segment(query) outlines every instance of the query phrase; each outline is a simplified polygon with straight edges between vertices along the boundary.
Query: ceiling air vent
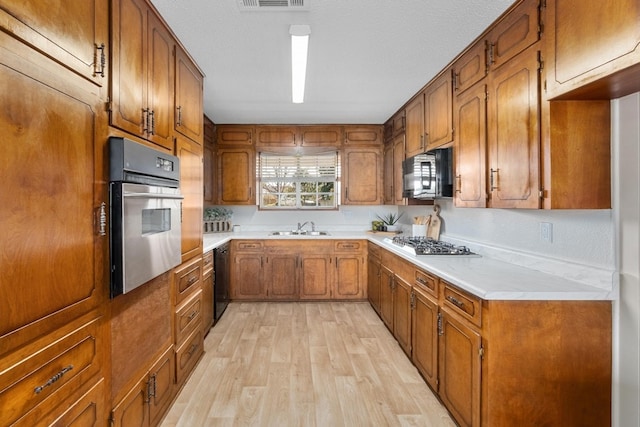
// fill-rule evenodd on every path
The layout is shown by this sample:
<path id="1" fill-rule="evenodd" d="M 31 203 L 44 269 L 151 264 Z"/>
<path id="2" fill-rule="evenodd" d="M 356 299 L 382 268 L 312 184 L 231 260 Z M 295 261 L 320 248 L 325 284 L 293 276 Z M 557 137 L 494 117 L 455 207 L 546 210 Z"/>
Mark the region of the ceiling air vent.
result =
<path id="1" fill-rule="evenodd" d="M 286 10 L 288 11 L 305 10 L 304 0 L 237 0 L 240 11 L 269 11 Z"/>

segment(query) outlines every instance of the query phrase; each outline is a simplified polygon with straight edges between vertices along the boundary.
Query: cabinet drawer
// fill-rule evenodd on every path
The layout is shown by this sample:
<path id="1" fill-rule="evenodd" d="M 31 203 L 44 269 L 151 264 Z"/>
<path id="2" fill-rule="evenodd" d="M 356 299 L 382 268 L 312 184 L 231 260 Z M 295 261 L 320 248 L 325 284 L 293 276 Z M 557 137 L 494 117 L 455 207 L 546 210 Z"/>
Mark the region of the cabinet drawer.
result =
<path id="1" fill-rule="evenodd" d="M 443 281 L 443 302 L 444 306 L 451 308 L 453 312 L 460 315 L 475 325 L 481 328 L 481 299 L 475 296 L 456 288 L 452 285 Z"/>
<path id="2" fill-rule="evenodd" d="M 179 307 L 177 309 L 175 315 L 175 341 L 178 345 L 185 339 L 190 332 L 201 325 L 202 313 L 202 291 L 199 290 Z"/>
<path id="3" fill-rule="evenodd" d="M 46 408 L 42 407 L 35 412 L 41 415 L 59 407 L 75 391 L 99 371 L 102 363 L 101 356 L 103 352 L 100 330 L 101 319 L 95 319 L 66 334 L 53 333 L 49 339 L 50 343 L 42 348 L 36 348 L 20 351 L 0 361 L 0 425 L 10 425 L 23 415 L 45 401 Z"/>
<path id="4" fill-rule="evenodd" d="M 233 243 L 235 243 L 235 249 L 239 251 L 263 251 L 264 247 L 264 243 L 261 241 L 238 241 Z"/>
<path id="5" fill-rule="evenodd" d="M 352 240 L 347 240 L 343 241 L 334 241 L 334 250 L 338 252 L 348 252 L 359 251 L 363 249 L 364 245 L 364 241 Z"/>
<path id="6" fill-rule="evenodd" d="M 214 266 L 214 262 L 213 251 L 209 251 L 203 255 L 203 275 L 213 270 Z"/>
<path id="7" fill-rule="evenodd" d="M 176 353 L 176 378 L 179 385 L 186 379 L 197 362 L 200 356 L 203 352 L 203 333 L 200 327 L 192 333 L 182 346 L 179 347 Z"/>
<path id="8" fill-rule="evenodd" d="M 418 286 L 422 289 L 433 295 L 437 298 L 438 296 L 438 292 L 439 278 L 435 276 L 431 275 L 420 270 L 415 270 L 415 279 L 414 284 Z"/>
<path id="9" fill-rule="evenodd" d="M 176 269 L 174 273 L 175 299 L 176 305 L 187 298 L 192 292 L 199 288 L 202 276 L 202 258 L 198 258 L 187 262 Z"/>

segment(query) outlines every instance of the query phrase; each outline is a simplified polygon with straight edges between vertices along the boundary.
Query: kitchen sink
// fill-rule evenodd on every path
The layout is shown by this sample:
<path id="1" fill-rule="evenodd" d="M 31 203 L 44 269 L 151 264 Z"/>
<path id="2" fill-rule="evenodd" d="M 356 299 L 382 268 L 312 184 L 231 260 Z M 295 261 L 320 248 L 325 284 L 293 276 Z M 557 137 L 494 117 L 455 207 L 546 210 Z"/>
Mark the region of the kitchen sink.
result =
<path id="1" fill-rule="evenodd" d="M 304 230 L 300 231 L 275 231 L 270 233 L 270 235 L 275 236 L 328 236 L 329 234 L 328 232 L 324 231 L 307 231 Z"/>

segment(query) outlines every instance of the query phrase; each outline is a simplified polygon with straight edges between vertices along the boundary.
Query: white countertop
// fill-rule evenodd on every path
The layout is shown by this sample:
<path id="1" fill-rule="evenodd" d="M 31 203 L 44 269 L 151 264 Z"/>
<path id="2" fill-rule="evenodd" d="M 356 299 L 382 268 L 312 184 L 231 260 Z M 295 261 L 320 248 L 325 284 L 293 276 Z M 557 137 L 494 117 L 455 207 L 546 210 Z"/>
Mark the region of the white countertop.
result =
<path id="1" fill-rule="evenodd" d="M 204 235 L 204 253 L 233 239 L 285 239 L 289 240 L 312 239 L 365 239 L 375 243 L 443 279 L 486 300 L 616 300 L 615 271 L 602 271 L 597 273 L 605 278 L 597 287 L 588 281 L 576 280 L 573 274 L 565 274 L 561 264 L 554 266 L 557 275 L 535 269 L 485 256 L 416 256 L 395 245 L 384 241 L 384 236 L 358 231 L 330 231 L 328 236 L 270 236 L 268 231 L 251 231 L 232 233 L 213 233 Z M 567 264 L 566 271 L 575 271 L 576 266 Z"/>

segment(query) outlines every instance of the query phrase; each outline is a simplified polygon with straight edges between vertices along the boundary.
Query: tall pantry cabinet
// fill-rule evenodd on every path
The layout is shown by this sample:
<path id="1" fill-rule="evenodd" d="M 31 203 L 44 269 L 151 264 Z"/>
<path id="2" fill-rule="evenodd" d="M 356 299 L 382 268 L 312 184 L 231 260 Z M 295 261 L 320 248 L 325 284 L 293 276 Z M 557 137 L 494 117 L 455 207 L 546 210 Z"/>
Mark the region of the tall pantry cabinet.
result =
<path id="1" fill-rule="evenodd" d="M 197 306 L 173 302 L 173 272 L 167 272 L 135 292 L 109 300 L 108 136 L 122 136 L 183 158 L 183 220 L 189 223 L 183 244 L 183 262 L 201 265 L 202 165 L 202 75 L 182 47 L 149 2 L 142 0 L 101 0 L 30 2 L 3 0 L 0 4 L 0 129 L 5 143 L 0 176 L 7 191 L 0 192 L 0 266 L 3 272 L 0 289 L 0 425 L 157 425 L 193 365 L 193 361 L 177 374 L 177 345 L 173 319 Z M 189 282 L 196 296 L 202 275 Z M 181 65 L 176 76 L 177 54 Z M 194 361 L 200 353 L 193 351 Z"/>
<path id="2" fill-rule="evenodd" d="M 106 302 L 108 297 L 107 242 L 105 217 L 107 198 L 104 156 L 107 117 L 104 107 L 108 73 L 101 60 L 108 55 L 108 2 L 104 0 L 85 1 L 81 7 L 68 8 L 63 1 L 33 2 L 3 1 L 0 10 L 0 128 L 4 140 L 0 174 L 5 190 L 0 193 L 0 267 L 3 271 L 0 287 L 0 425 L 35 425 L 57 423 L 67 425 L 90 419 L 104 423 L 108 407 L 109 361 Z"/>

